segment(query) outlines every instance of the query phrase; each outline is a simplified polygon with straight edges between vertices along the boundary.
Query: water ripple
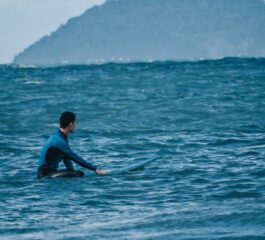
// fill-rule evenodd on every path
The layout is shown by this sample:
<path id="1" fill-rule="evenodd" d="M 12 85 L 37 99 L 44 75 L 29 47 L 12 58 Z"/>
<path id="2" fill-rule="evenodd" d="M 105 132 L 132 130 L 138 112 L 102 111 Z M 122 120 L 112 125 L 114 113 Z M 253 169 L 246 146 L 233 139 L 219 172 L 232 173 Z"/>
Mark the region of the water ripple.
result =
<path id="1" fill-rule="evenodd" d="M 0 227 L 0 238 L 9 239 L 161 239 L 264 239 L 265 199 L 264 126 L 265 78 L 265 59 L 246 59 L 228 58 L 213 61 L 207 60 L 195 62 L 166 62 L 90 65 L 47 67 L 0 65 L 0 87 L 3 91 L 0 96 L 0 110 L 2 118 L 0 132 Z M 88 171 L 83 179 L 36 179 L 37 163 L 41 146 L 58 126 L 57 122 L 59 114 L 66 110 L 71 110 L 77 113 L 77 129 L 70 139 L 71 147 L 86 159 L 104 168 L 116 169 L 132 163 L 156 157 L 158 160 L 142 170 L 110 176 L 98 176 Z"/>

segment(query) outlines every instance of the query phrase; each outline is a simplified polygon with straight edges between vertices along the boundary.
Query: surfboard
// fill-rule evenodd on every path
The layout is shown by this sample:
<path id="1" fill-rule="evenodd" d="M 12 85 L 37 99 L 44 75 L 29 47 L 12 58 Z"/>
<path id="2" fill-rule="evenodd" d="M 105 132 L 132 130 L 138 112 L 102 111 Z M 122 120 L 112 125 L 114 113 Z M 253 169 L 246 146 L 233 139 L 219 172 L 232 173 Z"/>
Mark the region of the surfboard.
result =
<path id="1" fill-rule="evenodd" d="M 151 163 L 157 160 L 158 159 L 154 158 L 152 159 L 151 159 L 139 162 L 140 163 L 137 163 L 121 168 L 117 170 L 113 170 L 108 173 L 110 174 L 117 174 L 130 171 L 136 171 L 136 170 L 144 168 L 146 165 Z"/>

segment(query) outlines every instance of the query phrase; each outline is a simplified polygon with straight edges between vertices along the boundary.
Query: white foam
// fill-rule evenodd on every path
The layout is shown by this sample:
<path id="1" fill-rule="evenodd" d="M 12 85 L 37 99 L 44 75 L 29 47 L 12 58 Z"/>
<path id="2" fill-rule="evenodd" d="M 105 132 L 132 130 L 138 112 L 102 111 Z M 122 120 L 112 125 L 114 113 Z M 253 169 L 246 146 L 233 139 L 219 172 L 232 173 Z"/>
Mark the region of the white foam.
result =
<path id="1" fill-rule="evenodd" d="M 25 81 L 25 84 L 30 84 L 39 85 L 47 83 L 46 82 L 42 80 L 29 80 Z"/>

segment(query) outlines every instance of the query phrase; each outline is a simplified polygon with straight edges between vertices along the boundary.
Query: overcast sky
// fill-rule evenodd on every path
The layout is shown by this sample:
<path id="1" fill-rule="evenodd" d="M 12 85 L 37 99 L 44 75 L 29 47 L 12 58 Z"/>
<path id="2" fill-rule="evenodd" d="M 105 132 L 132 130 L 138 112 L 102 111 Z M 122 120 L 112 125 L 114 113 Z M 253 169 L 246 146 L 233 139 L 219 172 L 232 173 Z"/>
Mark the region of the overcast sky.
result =
<path id="1" fill-rule="evenodd" d="M 44 35 L 46 35 L 57 29 L 62 24 L 66 22 L 69 18 L 80 15 L 86 10 L 96 4 L 101 4 L 105 2 L 105 0 L 0 0 L 0 63 L 8 63 L 12 61 L 15 55 L 39 39 Z"/>

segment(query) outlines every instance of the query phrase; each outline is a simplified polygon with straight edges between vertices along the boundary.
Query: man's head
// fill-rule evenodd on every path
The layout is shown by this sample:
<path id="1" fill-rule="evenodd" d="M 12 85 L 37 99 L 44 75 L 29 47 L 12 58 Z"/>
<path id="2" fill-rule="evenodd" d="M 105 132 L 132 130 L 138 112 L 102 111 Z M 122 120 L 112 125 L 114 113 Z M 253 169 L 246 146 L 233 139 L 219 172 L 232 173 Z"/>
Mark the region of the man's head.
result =
<path id="1" fill-rule="evenodd" d="M 75 122 L 76 118 L 74 113 L 72 112 L 63 112 L 60 117 L 60 128 L 66 130 L 68 132 L 73 132 L 73 131 L 75 127 Z"/>

